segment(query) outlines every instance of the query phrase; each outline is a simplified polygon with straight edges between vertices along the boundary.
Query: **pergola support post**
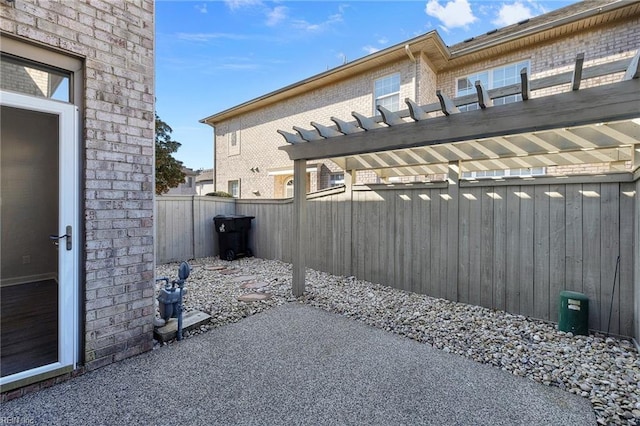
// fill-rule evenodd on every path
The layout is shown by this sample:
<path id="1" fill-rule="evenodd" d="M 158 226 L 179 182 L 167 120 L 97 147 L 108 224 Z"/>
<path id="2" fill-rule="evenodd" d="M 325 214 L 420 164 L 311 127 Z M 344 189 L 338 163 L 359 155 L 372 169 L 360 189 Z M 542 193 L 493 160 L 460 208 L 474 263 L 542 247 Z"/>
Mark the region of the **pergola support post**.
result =
<path id="1" fill-rule="evenodd" d="M 295 297 L 299 297 L 304 294 L 305 286 L 305 271 L 306 233 L 307 224 L 306 223 L 306 183 L 307 179 L 306 174 L 306 160 L 302 159 L 300 160 L 294 160 L 294 190 L 293 215 L 294 219 L 293 228 L 292 261 L 293 265 L 292 292 Z"/>

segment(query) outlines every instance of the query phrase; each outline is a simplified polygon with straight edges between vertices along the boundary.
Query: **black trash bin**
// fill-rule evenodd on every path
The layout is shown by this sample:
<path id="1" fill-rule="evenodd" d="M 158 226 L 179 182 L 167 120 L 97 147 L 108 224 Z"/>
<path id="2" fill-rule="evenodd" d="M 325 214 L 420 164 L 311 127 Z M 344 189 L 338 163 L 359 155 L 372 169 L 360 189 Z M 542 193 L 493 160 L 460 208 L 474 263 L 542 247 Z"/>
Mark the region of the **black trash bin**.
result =
<path id="1" fill-rule="evenodd" d="M 255 217 L 240 215 L 218 215 L 213 218 L 215 229 L 218 235 L 220 259 L 231 261 L 241 256 L 250 257 L 254 255 L 248 245 L 249 230 L 251 229 L 251 221 Z"/>

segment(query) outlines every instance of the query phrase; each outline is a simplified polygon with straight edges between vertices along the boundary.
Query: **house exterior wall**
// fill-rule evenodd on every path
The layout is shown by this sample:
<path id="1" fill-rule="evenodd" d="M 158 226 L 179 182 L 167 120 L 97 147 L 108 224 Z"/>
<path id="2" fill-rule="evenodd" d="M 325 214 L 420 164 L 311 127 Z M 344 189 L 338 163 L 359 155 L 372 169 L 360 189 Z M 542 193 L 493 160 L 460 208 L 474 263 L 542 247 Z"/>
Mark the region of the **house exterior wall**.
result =
<path id="1" fill-rule="evenodd" d="M 84 65 L 80 142 L 82 160 L 81 193 L 83 197 L 79 214 L 84 227 L 83 251 L 81 255 L 80 276 L 84 309 L 80 314 L 84 332 L 84 368 L 91 370 L 151 349 L 153 344 L 154 290 L 154 235 L 153 231 L 154 161 L 154 6 L 153 0 L 73 1 L 51 1 L 22 0 L 11 3 L 0 3 L 0 29 L 3 35 L 11 35 L 28 43 L 32 42 L 60 53 L 82 58 Z"/>
<path id="2" fill-rule="evenodd" d="M 438 85 L 449 97 L 456 97 L 456 78 L 528 59 L 531 65 L 530 79 L 536 79 L 573 71 L 577 53 L 584 53 L 585 57 L 583 68 L 633 57 L 640 45 L 640 18 L 635 18 L 623 24 L 605 26 L 571 35 L 562 39 L 540 44 L 531 49 L 517 51 L 485 61 L 479 62 L 438 74 Z M 563 166 L 546 167 L 546 174 L 553 175 L 606 173 L 610 171 L 609 164 L 603 163 Z M 582 80 L 581 88 L 593 87 L 619 81 L 624 73 L 613 73 L 605 76 Z M 532 98 L 545 96 L 570 91 L 570 84 L 565 84 L 531 92 Z"/>
<path id="3" fill-rule="evenodd" d="M 566 37 L 537 45 L 529 49 L 516 51 L 490 59 L 447 71 L 438 75 L 438 87 L 451 97 L 455 97 L 456 79 L 467 75 L 527 59 L 531 61 L 530 80 L 573 71 L 577 53 L 585 53 L 584 68 L 621 59 L 630 58 L 635 54 L 640 44 L 640 32 L 636 30 L 640 24 L 640 17 L 622 24 L 612 25 L 572 34 Z M 583 81 L 581 87 L 586 88 L 618 81 L 623 74 L 612 74 L 605 76 Z M 562 85 L 532 92 L 532 98 L 545 96 L 570 90 L 569 85 Z"/>
<path id="4" fill-rule="evenodd" d="M 400 100 L 409 97 L 413 99 L 415 90 L 414 84 L 415 64 L 408 59 L 382 67 L 373 71 L 303 95 L 295 97 L 263 109 L 244 114 L 215 126 L 216 189 L 226 191 L 229 180 L 240 180 L 240 198 L 255 198 L 253 191 L 259 191 L 261 198 L 271 198 L 282 192 L 281 188 L 276 189 L 275 184 L 278 180 L 268 174 L 268 170 L 272 168 L 293 165 L 286 154 L 276 148 L 285 144 L 284 139 L 277 133 L 277 129 L 291 129 L 294 125 L 309 128 L 311 120 L 329 126 L 334 124 L 328 119 L 333 116 L 346 121 L 354 121 L 351 112 L 355 111 L 367 116 L 372 116 L 374 110 L 373 87 L 375 80 L 397 72 L 401 74 Z M 229 133 L 237 130 L 236 140 L 239 145 L 239 150 L 230 149 Z M 251 169 L 257 167 L 259 171 L 254 173 Z M 312 181 L 317 182 L 317 178 L 312 175 Z"/>
<path id="5" fill-rule="evenodd" d="M 253 198 L 252 190 L 258 190 L 261 197 L 280 197 L 283 192 L 281 188 L 274 188 L 281 182 L 268 175 L 268 169 L 292 164 L 284 152 L 276 148 L 285 144 L 284 139 L 277 133 L 278 129 L 289 131 L 295 126 L 311 129 L 310 120 L 326 125 L 333 125 L 329 118 L 333 116 L 352 122 L 351 111 L 356 111 L 368 116 L 373 116 L 373 80 L 397 72 L 401 72 L 401 103 L 407 96 L 420 104 L 437 103 L 436 88 L 452 98 L 456 96 L 456 78 L 526 59 L 531 61 L 530 79 L 535 79 L 572 71 L 577 53 L 585 53 L 584 68 L 595 65 L 632 57 L 640 45 L 640 19 L 636 17 L 624 22 L 579 32 L 525 49 L 516 51 L 442 72 L 436 73 L 425 54 L 416 55 L 417 64 L 407 58 L 397 64 L 390 64 L 330 86 L 325 87 L 234 118 L 216 125 L 216 168 L 218 190 L 226 190 L 228 180 L 241 179 L 241 198 Z M 609 171 L 609 164 L 587 164 L 578 166 L 548 167 L 546 173 L 553 175 L 572 173 L 600 173 Z M 227 146 L 227 134 L 230 129 L 240 130 L 241 143 L 240 149 L 230 156 Z M 582 81 L 583 88 L 610 83 L 620 79 L 619 73 Z M 562 85 L 532 92 L 533 98 L 570 90 L 569 85 Z M 374 173 L 362 171 L 356 175 L 356 183 L 373 183 L 379 181 Z M 323 189 L 326 179 L 321 176 L 313 181 L 318 183 L 318 189 Z M 260 173 L 251 172 L 257 165 Z M 328 169 L 334 170 L 334 166 L 326 165 Z M 412 181 L 403 177 L 402 181 Z"/>
<path id="6" fill-rule="evenodd" d="M 193 170 L 186 168 L 181 169 L 185 175 L 184 181 L 180 183 L 177 187 L 171 188 L 163 195 L 197 195 L 197 189 L 196 182 L 197 172 Z"/>

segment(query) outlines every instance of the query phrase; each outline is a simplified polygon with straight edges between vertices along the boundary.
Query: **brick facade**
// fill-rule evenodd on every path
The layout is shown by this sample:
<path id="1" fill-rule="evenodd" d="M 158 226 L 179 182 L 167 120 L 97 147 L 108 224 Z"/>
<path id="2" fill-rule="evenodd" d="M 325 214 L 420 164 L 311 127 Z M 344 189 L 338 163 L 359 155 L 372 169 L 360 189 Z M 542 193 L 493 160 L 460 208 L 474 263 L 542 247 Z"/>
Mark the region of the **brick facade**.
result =
<path id="1" fill-rule="evenodd" d="M 81 119 L 82 135 L 80 139 L 83 172 L 81 177 L 82 211 L 78 213 L 84 226 L 83 252 L 81 256 L 80 286 L 85 290 L 79 295 L 84 301 L 84 312 L 80 312 L 84 329 L 84 365 L 82 369 L 91 370 L 151 349 L 153 344 L 154 290 L 154 233 L 153 229 L 154 159 L 154 6 L 153 0 L 67 1 L 18 0 L 12 3 L 0 2 L 0 30 L 28 43 L 33 43 L 82 59 L 84 67 Z"/>
<path id="2" fill-rule="evenodd" d="M 259 191 L 259 198 L 282 197 L 282 177 L 268 175 L 269 168 L 280 168 L 292 164 L 285 153 L 276 148 L 285 144 L 284 139 L 277 133 L 278 129 L 289 131 L 295 126 L 311 129 L 310 122 L 315 121 L 324 125 L 333 125 L 329 118 L 333 116 L 346 121 L 353 121 L 352 110 L 367 116 L 374 116 L 373 83 L 376 79 L 397 72 L 401 75 L 400 99 L 411 98 L 421 105 L 437 102 L 436 88 L 452 98 L 456 96 L 456 78 L 527 59 L 531 62 L 530 79 L 536 79 L 573 70 L 577 53 L 585 53 L 585 67 L 632 57 L 640 45 L 640 21 L 637 17 L 623 22 L 567 34 L 535 45 L 529 48 L 501 53 L 493 57 L 436 73 L 426 54 L 420 54 L 413 63 L 406 54 L 401 60 L 381 66 L 358 75 L 246 113 L 241 113 L 230 119 L 215 124 L 215 153 L 218 190 L 225 190 L 228 180 L 241 180 L 241 198 L 254 198 L 252 191 Z M 547 167 L 546 174 L 563 174 L 610 171 L 607 164 L 564 167 Z M 582 81 L 582 88 L 619 81 L 620 73 Z M 230 154 L 226 138 L 231 128 L 241 134 L 239 151 Z M 533 98 L 570 90 L 567 84 L 532 92 Z M 359 171 L 355 183 L 371 183 L 381 181 L 371 172 Z M 322 190 L 328 183 L 328 176 L 321 177 L 312 181 Z M 324 169 L 335 171 L 335 164 L 327 161 Z M 464 42 L 450 48 L 452 53 L 464 47 Z M 439 181 L 443 176 L 427 177 Z M 260 169 L 258 173 L 249 170 L 256 167 Z"/>
<path id="3" fill-rule="evenodd" d="M 294 125 L 308 128 L 312 120 L 324 125 L 333 125 L 329 119 L 332 115 L 346 121 L 353 121 L 351 111 L 356 111 L 368 116 L 373 116 L 373 85 L 375 80 L 397 72 L 401 75 L 400 100 L 408 97 L 415 98 L 414 76 L 415 66 L 408 58 L 404 61 L 383 67 L 366 74 L 317 90 L 253 112 L 236 117 L 215 127 L 216 189 L 226 191 L 228 181 L 240 179 L 241 183 L 241 198 L 271 198 L 283 193 L 282 187 L 276 188 L 276 182 L 281 185 L 282 179 L 277 176 L 269 176 L 269 169 L 293 165 L 285 153 L 276 148 L 284 144 L 283 138 L 277 133 L 277 129 L 289 129 Z M 238 131 L 239 154 L 229 151 L 229 131 Z M 312 175 L 312 192 L 318 178 Z M 327 163 L 326 167 L 335 170 L 335 165 Z M 252 172 L 251 168 L 257 167 L 260 172 Z M 254 195 L 252 191 L 259 191 L 259 196 Z"/>

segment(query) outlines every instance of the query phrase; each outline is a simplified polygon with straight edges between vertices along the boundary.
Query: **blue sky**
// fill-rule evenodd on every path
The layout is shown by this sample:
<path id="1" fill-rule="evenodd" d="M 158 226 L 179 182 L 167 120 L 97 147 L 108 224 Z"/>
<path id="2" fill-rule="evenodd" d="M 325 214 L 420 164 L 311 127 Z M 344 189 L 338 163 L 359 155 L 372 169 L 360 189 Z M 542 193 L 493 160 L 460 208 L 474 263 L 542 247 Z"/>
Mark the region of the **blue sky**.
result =
<path id="1" fill-rule="evenodd" d="M 433 30 L 438 30 L 445 43 L 451 45 L 494 29 L 568 5 L 576 1 L 488 0 L 329 1 L 277 1 L 243 0 L 205 1 L 157 0 L 156 5 L 156 108 L 159 115 L 173 130 L 172 137 L 183 145 L 174 156 L 192 169 L 211 168 L 213 164 L 213 128 L 198 122 L 203 118 L 353 60 Z"/>

